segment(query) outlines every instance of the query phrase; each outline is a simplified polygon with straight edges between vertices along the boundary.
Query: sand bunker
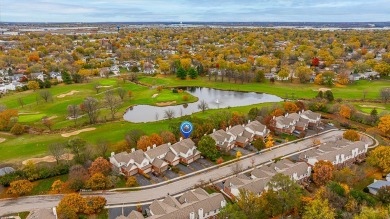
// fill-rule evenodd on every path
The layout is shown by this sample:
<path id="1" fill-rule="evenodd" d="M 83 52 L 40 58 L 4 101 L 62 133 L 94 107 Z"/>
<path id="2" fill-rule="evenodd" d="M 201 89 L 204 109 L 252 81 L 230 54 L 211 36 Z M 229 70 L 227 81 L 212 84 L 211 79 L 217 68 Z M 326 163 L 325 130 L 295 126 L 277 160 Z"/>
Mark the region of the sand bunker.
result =
<path id="1" fill-rule="evenodd" d="M 319 88 L 318 91 L 320 91 L 325 92 L 329 90 L 330 91 L 332 89 L 328 88 Z"/>
<path id="2" fill-rule="evenodd" d="M 153 94 L 152 98 L 154 98 L 158 96 L 160 94 Z"/>
<path id="3" fill-rule="evenodd" d="M 108 88 L 113 86 L 111 85 L 107 85 L 109 86 L 99 86 L 99 88 Z"/>
<path id="4" fill-rule="evenodd" d="M 23 161 L 22 164 L 25 165 L 30 161 L 35 164 L 42 162 L 47 162 L 51 163 L 52 162 L 56 162 L 56 158 L 55 160 L 54 156 L 44 156 L 46 157 L 38 158 L 33 158 Z M 66 153 L 61 156 L 60 160 L 72 160 L 74 156 L 73 154 Z"/>
<path id="5" fill-rule="evenodd" d="M 73 90 L 65 94 L 58 95 L 57 97 L 59 98 L 63 98 L 67 96 L 70 96 L 76 93 L 77 93 L 81 91 Z"/>
<path id="6" fill-rule="evenodd" d="M 385 109 L 385 107 L 381 106 L 367 105 L 360 105 L 360 107 L 367 108 L 372 108 Z"/>
<path id="7" fill-rule="evenodd" d="M 177 101 L 172 101 L 168 102 L 164 102 L 156 103 L 157 106 L 169 106 L 177 103 L 175 102 Z"/>
<path id="8" fill-rule="evenodd" d="M 56 115 L 52 116 L 47 118 L 50 120 L 57 118 L 59 117 Z"/>
<path id="9" fill-rule="evenodd" d="M 6 139 L 4 138 L 0 138 L 0 143 L 4 142 Z"/>
<path id="10" fill-rule="evenodd" d="M 68 137 L 80 134 L 80 133 L 85 132 L 96 130 L 96 128 L 87 128 L 85 129 L 84 129 L 68 133 L 61 134 L 62 137 Z"/>

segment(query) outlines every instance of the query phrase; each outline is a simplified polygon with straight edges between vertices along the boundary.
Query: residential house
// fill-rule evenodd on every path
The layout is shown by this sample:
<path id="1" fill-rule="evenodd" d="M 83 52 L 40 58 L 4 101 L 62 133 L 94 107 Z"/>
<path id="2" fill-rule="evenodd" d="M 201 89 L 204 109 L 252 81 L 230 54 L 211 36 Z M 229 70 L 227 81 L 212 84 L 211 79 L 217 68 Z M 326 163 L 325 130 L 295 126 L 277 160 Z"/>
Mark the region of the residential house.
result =
<path id="1" fill-rule="evenodd" d="M 208 194 L 205 190 L 199 188 L 192 191 L 186 192 L 177 199 L 169 195 L 162 200 L 157 200 L 153 201 L 149 208 L 149 216 L 145 218 L 156 219 L 181 219 L 185 218 L 192 219 L 200 219 L 215 218 L 219 213 L 222 208 L 226 206 L 226 201 L 221 193 Z M 116 219 L 144 219 L 143 215 L 136 211 L 132 211 L 128 217 L 120 216 Z"/>
<path id="2" fill-rule="evenodd" d="M 374 195 L 377 195 L 379 189 L 381 189 L 383 187 L 390 186 L 390 181 L 378 180 L 374 180 L 374 182 L 366 187 L 368 188 L 370 193 Z"/>
<path id="3" fill-rule="evenodd" d="M 129 176 L 134 175 L 138 173 L 147 173 L 151 171 L 152 170 L 152 166 L 149 161 L 145 156 L 143 151 L 141 150 L 136 150 L 136 152 L 133 148 L 131 153 L 123 152 L 116 154 L 113 151 L 110 158 L 110 161 L 119 171 L 125 175 Z"/>
<path id="4" fill-rule="evenodd" d="M 31 73 L 30 76 L 31 80 L 35 80 L 37 79 L 43 81 L 45 80 L 45 77 L 43 73 L 41 72 L 37 73 Z"/>
<path id="5" fill-rule="evenodd" d="M 267 184 L 270 180 L 271 178 L 270 177 L 266 178 L 258 178 L 252 179 L 248 177 L 243 174 L 241 174 L 237 176 L 234 176 L 226 180 L 225 179 L 223 191 L 227 194 L 233 199 L 234 199 L 239 196 L 240 190 L 246 190 L 258 195 L 261 195 L 263 191 L 267 189 Z"/>
<path id="6" fill-rule="evenodd" d="M 271 124 L 275 129 L 275 131 L 283 133 L 292 134 L 295 129 L 295 126 L 296 122 L 294 119 L 283 116 L 279 116 L 277 117 L 273 117 L 272 121 L 271 119 Z"/>
<path id="7" fill-rule="evenodd" d="M 321 121 L 321 114 L 312 112 L 311 110 L 306 110 L 308 111 L 303 111 L 300 114 L 301 119 L 309 120 L 308 121 L 308 127 L 315 127 L 319 125 Z"/>
<path id="8" fill-rule="evenodd" d="M 228 134 L 232 136 L 236 146 L 244 147 L 248 145 L 253 139 L 253 134 L 245 130 L 245 125 L 236 125 L 236 126 L 228 128 L 226 132 Z"/>
<path id="9" fill-rule="evenodd" d="M 262 124 L 258 121 L 248 121 L 248 123 L 245 127 L 245 130 L 251 134 L 252 134 L 253 138 L 255 139 L 259 138 L 264 139 L 269 133 L 269 131 L 266 126 Z"/>
<path id="10" fill-rule="evenodd" d="M 62 76 L 63 75 L 59 72 L 50 72 L 49 74 L 51 79 L 55 79 L 59 82 L 62 82 L 63 81 Z"/>
<path id="11" fill-rule="evenodd" d="M 333 142 L 329 142 L 321 144 L 318 148 L 314 148 L 305 152 L 304 152 L 299 155 L 299 159 L 303 160 L 312 166 L 317 162 L 321 160 L 330 161 L 337 168 L 342 168 L 351 164 L 357 161 L 360 161 L 365 158 L 365 155 L 368 149 L 368 144 L 364 142 L 360 141 L 353 142 L 343 139 L 337 140 Z"/>
<path id="12" fill-rule="evenodd" d="M 223 130 L 222 129 L 217 131 L 216 132 L 214 128 L 213 133 L 212 132 L 209 136 L 215 140 L 216 142 L 217 149 L 223 151 L 227 151 L 231 150 L 234 146 L 235 145 L 234 138 L 233 136 L 227 133 Z"/>
<path id="13" fill-rule="evenodd" d="M 295 126 L 295 130 L 301 131 L 305 131 L 308 128 L 309 120 L 301 117 L 300 114 L 301 114 L 300 111 L 298 115 L 298 113 L 295 113 L 287 114 L 286 117 L 294 120 Z"/>
<path id="14" fill-rule="evenodd" d="M 191 139 L 187 138 L 187 139 L 182 140 L 172 145 L 171 145 L 170 149 L 176 156 L 180 157 L 180 162 L 187 164 L 189 164 L 196 160 L 200 158 L 200 153 L 196 148 L 195 144 Z"/>
<path id="15" fill-rule="evenodd" d="M 168 169 L 168 165 L 169 163 L 165 161 L 165 158 L 170 149 L 171 144 L 170 143 L 168 144 L 164 144 L 157 147 L 154 144 L 152 149 L 149 149 L 144 153 L 147 159 L 148 159 L 152 166 L 153 171 L 160 173 L 161 173 L 167 170 Z M 177 162 L 179 160 L 178 156 L 177 158 Z"/>

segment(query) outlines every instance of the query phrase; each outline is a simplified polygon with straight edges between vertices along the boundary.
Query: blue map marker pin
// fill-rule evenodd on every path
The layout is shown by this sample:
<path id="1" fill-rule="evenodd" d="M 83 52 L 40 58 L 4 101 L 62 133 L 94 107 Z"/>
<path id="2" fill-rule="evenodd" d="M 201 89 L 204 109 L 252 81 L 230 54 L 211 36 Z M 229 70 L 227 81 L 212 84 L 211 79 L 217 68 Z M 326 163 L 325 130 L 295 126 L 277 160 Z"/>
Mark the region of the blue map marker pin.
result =
<path id="1" fill-rule="evenodd" d="M 192 123 L 188 122 L 189 121 L 186 121 L 182 122 L 180 126 L 180 130 L 184 137 L 187 138 L 189 137 L 193 130 L 193 126 Z"/>

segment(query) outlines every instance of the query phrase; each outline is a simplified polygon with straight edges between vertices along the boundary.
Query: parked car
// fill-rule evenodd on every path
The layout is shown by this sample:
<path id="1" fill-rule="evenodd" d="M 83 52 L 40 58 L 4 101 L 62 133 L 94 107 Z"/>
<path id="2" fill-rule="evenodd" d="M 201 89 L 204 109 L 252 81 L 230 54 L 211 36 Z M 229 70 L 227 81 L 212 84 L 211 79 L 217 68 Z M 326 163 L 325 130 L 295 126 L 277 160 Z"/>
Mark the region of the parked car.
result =
<path id="1" fill-rule="evenodd" d="M 293 133 L 299 135 L 301 134 L 301 132 L 296 130 L 294 130 Z"/>

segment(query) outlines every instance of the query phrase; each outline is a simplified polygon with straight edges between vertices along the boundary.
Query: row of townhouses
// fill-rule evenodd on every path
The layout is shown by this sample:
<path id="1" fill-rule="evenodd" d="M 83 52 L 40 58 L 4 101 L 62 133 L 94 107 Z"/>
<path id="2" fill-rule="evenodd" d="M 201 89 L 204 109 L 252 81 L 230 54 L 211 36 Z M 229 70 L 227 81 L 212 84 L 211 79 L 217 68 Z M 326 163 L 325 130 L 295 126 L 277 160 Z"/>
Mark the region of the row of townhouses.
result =
<path id="1" fill-rule="evenodd" d="M 162 200 L 157 200 L 153 201 L 149 207 L 147 219 L 181 219 L 185 218 L 192 219 L 197 219 L 214 218 L 220 211 L 220 209 L 226 206 L 226 201 L 221 193 L 208 194 L 205 190 L 199 188 L 192 191 L 189 191 L 185 193 L 178 198 L 177 199 L 169 195 Z M 143 219 L 145 218 L 142 213 L 133 210 L 127 217 L 123 215 L 116 218 L 117 219 Z"/>
<path id="2" fill-rule="evenodd" d="M 275 130 L 277 132 L 281 133 L 292 134 L 295 130 L 300 131 L 304 131 L 308 129 L 308 128 L 312 128 L 316 127 L 320 124 L 321 120 L 321 114 L 312 112 L 313 111 L 308 110 L 306 111 L 301 111 L 297 113 L 290 113 L 292 114 L 287 113 L 286 115 L 282 116 L 274 117 L 271 121 L 271 125 Z"/>
<path id="3" fill-rule="evenodd" d="M 244 147 L 255 139 L 260 138 L 264 139 L 269 133 L 269 131 L 266 126 L 257 121 L 248 121 L 248 124 L 238 125 L 231 127 L 226 128 L 226 130 L 221 129 L 217 131 L 213 130 L 213 134 L 208 135 L 216 141 L 216 145 L 219 150 L 224 151 L 228 151 L 235 147 L 235 146 Z"/>
<path id="4" fill-rule="evenodd" d="M 131 153 L 123 152 L 116 154 L 114 152 L 111 154 L 110 161 L 116 169 L 116 170 L 125 175 L 128 176 L 134 175 L 138 173 L 148 173 L 152 171 L 154 172 L 161 173 L 167 170 L 169 165 L 175 166 L 181 162 L 185 164 L 189 164 L 196 160 L 200 158 L 200 153 L 197 149 L 194 142 L 190 139 L 181 140 L 174 144 L 169 143 L 158 146 L 154 145 L 152 147 L 148 147 L 147 151 L 139 150 L 132 149 Z"/>
<path id="5" fill-rule="evenodd" d="M 299 154 L 299 158 L 301 161 L 294 163 L 286 159 L 268 165 L 264 165 L 253 170 L 249 177 L 243 174 L 227 179 L 224 183 L 224 192 L 228 194 L 232 198 L 239 196 L 239 191 L 243 189 L 247 190 L 259 195 L 265 190 L 267 190 L 267 185 L 273 175 L 280 173 L 290 177 L 293 180 L 299 183 L 305 182 L 311 176 L 312 168 L 319 160 L 330 161 L 337 168 L 341 168 L 348 166 L 357 161 L 363 160 L 368 148 L 368 144 L 361 141 L 352 142 L 344 139 L 334 141 L 321 144 L 320 146 Z"/>

